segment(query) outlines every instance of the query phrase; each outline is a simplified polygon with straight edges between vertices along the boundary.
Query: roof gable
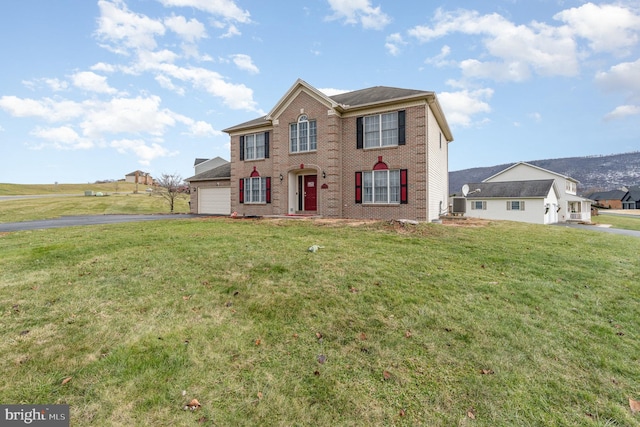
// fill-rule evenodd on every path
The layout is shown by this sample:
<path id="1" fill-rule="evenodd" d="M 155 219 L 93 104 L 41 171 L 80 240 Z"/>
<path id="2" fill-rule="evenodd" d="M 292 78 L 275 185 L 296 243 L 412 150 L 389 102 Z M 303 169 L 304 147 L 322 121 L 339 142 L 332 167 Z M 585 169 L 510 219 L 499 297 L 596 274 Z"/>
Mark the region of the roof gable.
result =
<path id="1" fill-rule="evenodd" d="M 317 101 L 325 105 L 326 107 L 335 109 L 339 107 L 339 104 L 303 80 L 299 78 L 294 84 L 275 105 L 269 113 L 264 118 L 269 121 L 276 119 L 279 115 L 299 94 L 303 92 L 307 94 Z"/>
<path id="2" fill-rule="evenodd" d="M 507 172 L 519 167 L 528 167 L 538 171 L 540 171 L 560 177 L 564 179 L 572 181 L 577 183 L 580 182 L 568 176 L 536 166 L 525 162 L 518 162 L 495 174 L 482 181 L 485 182 L 489 182 L 495 178 Z"/>

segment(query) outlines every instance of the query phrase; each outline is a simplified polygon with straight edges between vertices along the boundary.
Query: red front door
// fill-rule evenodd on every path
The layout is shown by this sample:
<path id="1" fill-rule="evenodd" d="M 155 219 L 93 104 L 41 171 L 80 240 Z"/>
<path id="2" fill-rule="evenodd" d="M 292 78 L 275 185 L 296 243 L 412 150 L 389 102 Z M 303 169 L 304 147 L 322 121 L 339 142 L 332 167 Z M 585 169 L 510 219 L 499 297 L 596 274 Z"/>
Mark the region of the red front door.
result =
<path id="1" fill-rule="evenodd" d="M 317 175 L 305 175 L 303 180 L 304 190 L 304 211 L 313 211 L 317 210 Z"/>

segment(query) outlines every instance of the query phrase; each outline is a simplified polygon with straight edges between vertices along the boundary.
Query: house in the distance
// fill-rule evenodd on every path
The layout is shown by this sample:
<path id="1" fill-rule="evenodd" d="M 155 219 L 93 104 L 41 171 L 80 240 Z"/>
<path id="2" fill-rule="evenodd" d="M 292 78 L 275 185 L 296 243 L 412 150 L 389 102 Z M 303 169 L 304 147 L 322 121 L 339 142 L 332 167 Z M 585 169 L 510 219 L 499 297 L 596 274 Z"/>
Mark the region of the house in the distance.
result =
<path id="1" fill-rule="evenodd" d="M 408 219 L 427 221 L 436 220 L 446 211 L 448 203 L 448 144 L 453 138 L 435 92 L 379 86 L 332 96 L 328 96 L 304 81 L 298 79 L 265 116 L 224 129 L 231 138 L 231 210 L 242 216 L 289 215 L 316 215 L 335 218 Z"/>
<path id="2" fill-rule="evenodd" d="M 523 162 L 519 162 L 503 170 L 479 183 L 469 183 L 465 189 L 466 193 L 466 216 L 481 218 L 518 221 L 542 224 L 548 224 L 567 221 L 590 222 L 591 218 L 591 200 L 576 195 L 578 182 L 570 177 Z"/>
<path id="3" fill-rule="evenodd" d="M 153 185 L 154 182 L 152 177 L 149 173 L 138 170 L 132 172 L 125 175 L 125 182 L 134 183 L 145 185 Z"/>
<path id="4" fill-rule="evenodd" d="M 230 163 L 219 157 L 212 159 L 196 159 L 194 166 L 196 174 L 184 180 L 189 183 L 190 201 L 190 212 L 198 214 L 229 215 L 231 213 L 230 184 Z"/>
<path id="5" fill-rule="evenodd" d="M 626 191 L 620 190 L 611 190 L 607 191 L 604 191 L 592 193 L 588 195 L 588 198 L 596 202 L 596 206 L 601 207 L 613 209 L 622 209 L 622 200 L 627 193 Z"/>
<path id="6" fill-rule="evenodd" d="M 640 209 L 640 186 L 630 186 L 625 194 L 622 199 L 622 209 Z"/>

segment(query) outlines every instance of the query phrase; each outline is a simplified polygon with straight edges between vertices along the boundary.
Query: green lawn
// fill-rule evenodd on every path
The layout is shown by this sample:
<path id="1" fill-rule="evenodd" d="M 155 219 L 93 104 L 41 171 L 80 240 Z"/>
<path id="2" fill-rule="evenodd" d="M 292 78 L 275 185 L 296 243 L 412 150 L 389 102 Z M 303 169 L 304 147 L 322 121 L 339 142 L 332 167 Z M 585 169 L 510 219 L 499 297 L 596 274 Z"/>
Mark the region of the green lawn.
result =
<path id="1" fill-rule="evenodd" d="M 592 216 L 592 222 L 599 224 L 608 224 L 616 228 L 626 229 L 640 231 L 640 218 L 630 216 L 601 213 L 601 214 L 596 216 Z"/>
<path id="2" fill-rule="evenodd" d="M 0 223 L 55 218 L 61 216 L 76 215 L 127 214 L 140 214 L 169 213 L 169 206 L 167 201 L 161 197 L 145 193 L 134 194 L 130 193 L 116 194 L 100 197 L 93 196 L 51 197 L 0 201 Z M 174 213 L 189 213 L 189 208 L 187 195 L 177 199 L 174 208 Z"/>
<path id="3" fill-rule="evenodd" d="M 17 195 L 31 195 L 54 194 L 84 194 L 85 191 L 90 191 L 107 193 L 126 192 L 133 192 L 136 188 L 136 184 L 119 181 L 114 182 L 95 184 L 97 183 L 77 184 L 22 184 L 0 183 L 0 196 Z M 138 192 L 144 192 L 147 186 L 138 184 Z"/>
<path id="4" fill-rule="evenodd" d="M 640 239 L 565 228 L 498 222 L 479 227 L 457 227 L 433 224 L 403 226 L 381 222 L 356 226 L 306 220 L 242 220 L 204 218 L 10 233 L 0 236 L 0 298 L 3 327 L 0 331 L 0 401 L 4 403 L 69 403 L 73 426 L 225 425 L 628 426 L 640 424 L 640 415 L 630 412 L 628 398 L 640 399 Z M 203 406 L 194 412 L 182 409 L 194 397 Z M 315 254 L 306 250 L 313 244 L 323 246 Z"/>

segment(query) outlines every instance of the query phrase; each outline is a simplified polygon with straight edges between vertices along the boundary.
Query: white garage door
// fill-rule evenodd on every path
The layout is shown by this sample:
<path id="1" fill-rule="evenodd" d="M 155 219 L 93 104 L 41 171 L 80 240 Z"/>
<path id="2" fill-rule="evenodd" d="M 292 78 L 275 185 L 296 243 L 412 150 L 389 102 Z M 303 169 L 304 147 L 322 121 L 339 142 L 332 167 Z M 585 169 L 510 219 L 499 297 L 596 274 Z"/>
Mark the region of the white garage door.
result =
<path id="1" fill-rule="evenodd" d="M 231 210 L 230 188 L 202 188 L 198 190 L 198 214 L 216 214 L 229 215 Z"/>

